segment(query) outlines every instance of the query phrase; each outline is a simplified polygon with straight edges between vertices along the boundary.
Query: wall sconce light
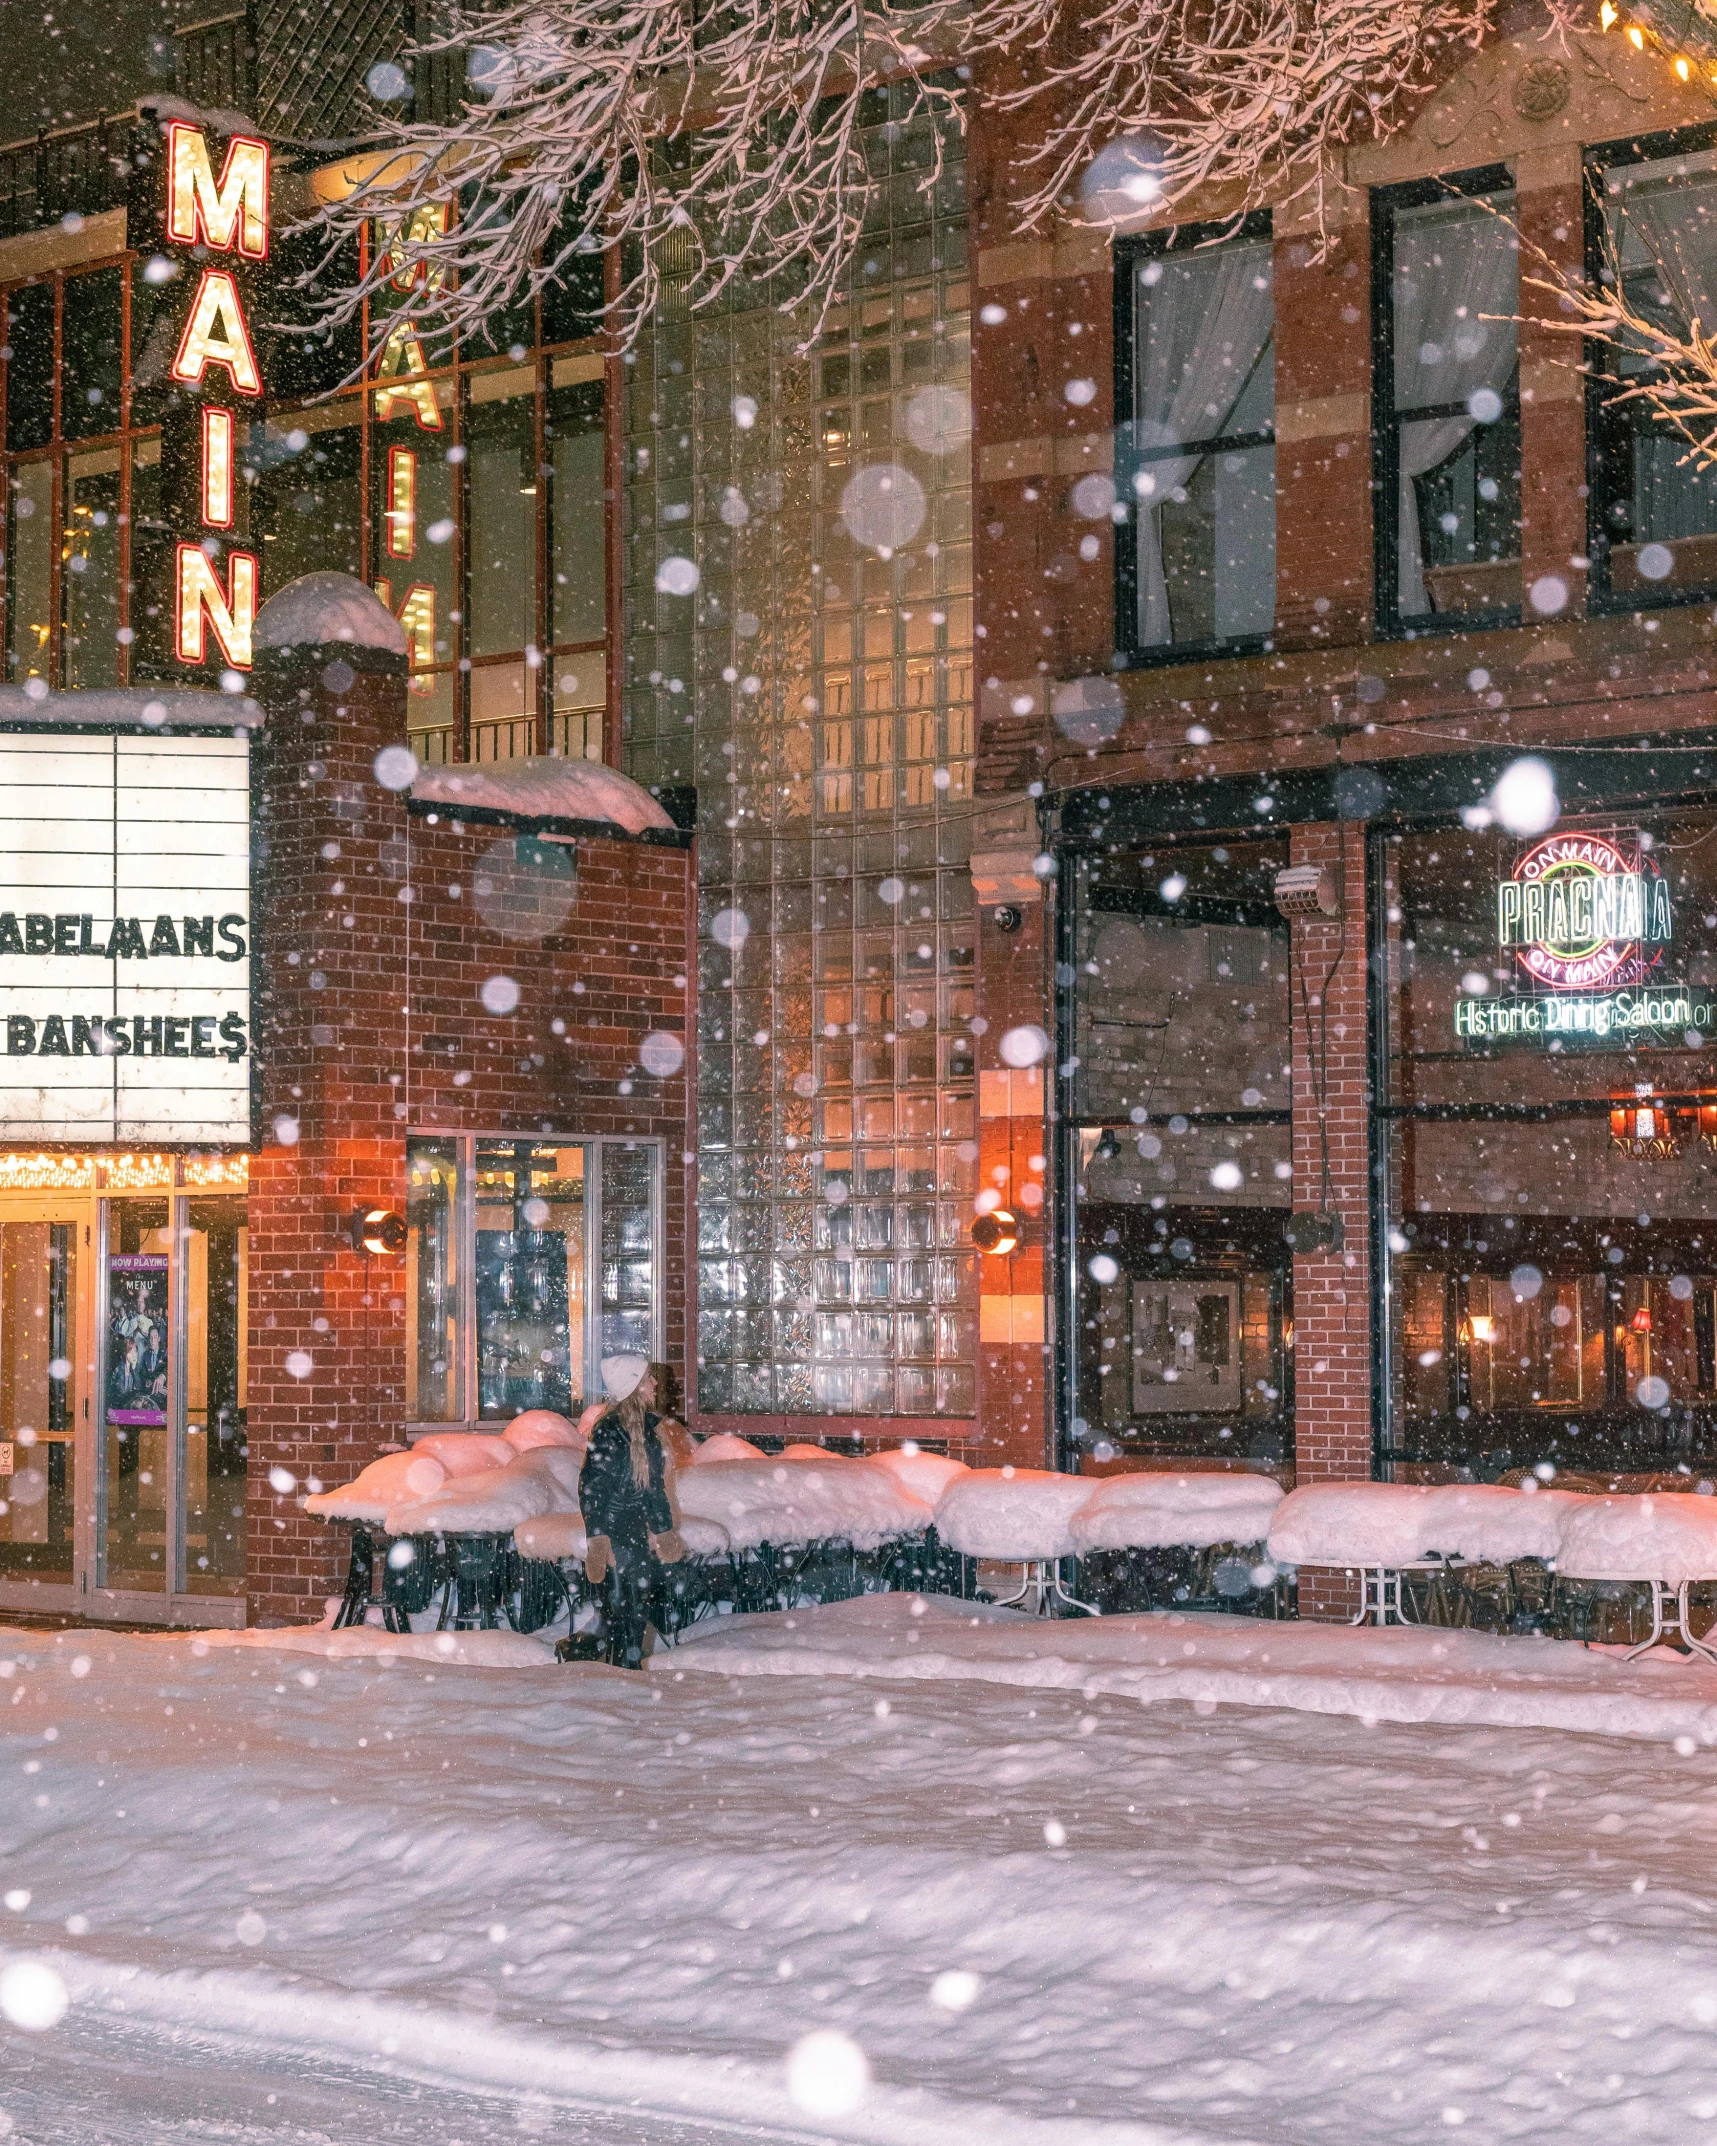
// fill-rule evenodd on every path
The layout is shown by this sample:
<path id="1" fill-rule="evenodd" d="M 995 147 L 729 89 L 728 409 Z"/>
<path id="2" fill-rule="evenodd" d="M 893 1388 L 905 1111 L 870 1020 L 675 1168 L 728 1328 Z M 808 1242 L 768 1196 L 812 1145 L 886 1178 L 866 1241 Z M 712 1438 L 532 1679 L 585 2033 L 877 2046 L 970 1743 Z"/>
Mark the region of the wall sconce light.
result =
<path id="1" fill-rule="evenodd" d="M 405 1250 L 409 1232 L 404 1218 L 395 1211 L 377 1207 L 355 1214 L 347 1227 L 354 1251 L 377 1257 L 396 1256 Z"/>
<path id="2" fill-rule="evenodd" d="M 1019 1240 L 1019 1227 L 1016 1217 L 1004 1208 L 997 1208 L 975 1219 L 970 1230 L 971 1241 L 980 1252 L 992 1256 L 1005 1256 L 1014 1252 Z"/>
<path id="3" fill-rule="evenodd" d="M 1472 1343 L 1490 1346 L 1495 1340 L 1495 1320 L 1490 1314 L 1474 1314 L 1469 1319 L 1469 1337 Z"/>
<path id="4" fill-rule="evenodd" d="M 1649 1306 L 1642 1304 L 1636 1310 L 1629 1322 L 1630 1330 L 1636 1334 L 1649 1335 L 1652 1331 L 1652 1320 Z"/>

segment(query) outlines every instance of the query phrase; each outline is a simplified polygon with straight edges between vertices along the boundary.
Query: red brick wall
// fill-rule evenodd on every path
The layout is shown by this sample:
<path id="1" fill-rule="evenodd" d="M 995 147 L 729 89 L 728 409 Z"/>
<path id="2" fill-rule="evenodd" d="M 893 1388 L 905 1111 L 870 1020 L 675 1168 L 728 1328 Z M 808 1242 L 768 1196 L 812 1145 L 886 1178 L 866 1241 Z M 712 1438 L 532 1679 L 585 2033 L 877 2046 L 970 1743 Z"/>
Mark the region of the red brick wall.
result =
<path id="1" fill-rule="evenodd" d="M 1296 1211 L 1333 1207 L 1343 1223 L 1345 1242 L 1340 1252 L 1294 1256 L 1293 1278 L 1296 1482 L 1370 1478 L 1372 1471 L 1370 1307 L 1370 1216 L 1364 830 L 1358 824 L 1298 827 L 1291 838 L 1294 864 L 1321 865 L 1340 875 L 1342 913 L 1293 924 L 1293 1184 Z M 1307 1569 L 1300 1574 L 1300 1610 L 1305 1617 L 1346 1617 L 1358 1606 L 1355 1582 L 1340 1573 Z M 1326 1138 L 1329 1176 L 1327 1196 L 1323 1188 Z M 1314 1072 L 1314 1050 L 1323 1067 L 1321 1081 Z"/>
<path id="2" fill-rule="evenodd" d="M 680 849 L 613 840 L 579 839 L 577 900 L 565 928 L 540 944 L 501 939 L 482 923 L 472 897 L 479 858 L 504 829 L 426 822 L 374 778 L 376 751 L 405 737 L 404 674 L 389 661 L 324 647 L 260 666 L 256 690 L 269 715 L 253 764 L 258 856 L 255 940 L 262 1144 L 253 1161 L 250 1203 L 249 1508 L 251 1622 L 313 1621 L 343 1572 L 344 1534 L 302 1514 L 304 1484 L 343 1482 L 402 1433 L 406 1328 L 401 1265 L 354 1254 L 344 1231 L 351 1214 L 372 1203 L 403 1210 L 407 1131 L 653 1135 L 664 1141 L 668 1358 L 683 1374 L 686 1103 L 684 1074 L 659 1082 L 637 1070 L 637 1045 L 650 1030 L 686 1034 L 689 854 Z M 478 989 L 497 972 L 520 984 L 519 1010 L 506 1018 L 484 1013 Z M 453 1038 L 453 1056 L 425 1050 L 425 1038 Z M 269 1479 L 281 1468 L 295 1480 L 282 1492 Z M 286 1367 L 298 1355 L 310 1359 L 303 1378 Z"/>

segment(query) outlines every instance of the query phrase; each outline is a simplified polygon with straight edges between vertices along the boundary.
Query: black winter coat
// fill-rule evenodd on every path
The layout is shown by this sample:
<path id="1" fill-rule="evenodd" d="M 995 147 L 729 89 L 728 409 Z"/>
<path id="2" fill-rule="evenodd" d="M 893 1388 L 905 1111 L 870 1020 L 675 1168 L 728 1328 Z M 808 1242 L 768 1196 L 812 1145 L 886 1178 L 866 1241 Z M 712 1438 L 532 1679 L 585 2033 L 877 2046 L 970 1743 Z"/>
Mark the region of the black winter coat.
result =
<path id="1" fill-rule="evenodd" d="M 660 1419 L 652 1413 L 645 1416 L 645 1438 L 649 1470 L 648 1487 L 637 1485 L 633 1476 L 630 1438 L 617 1410 L 612 1410 L 594 1426 L 580 1474 L 579 1493 L 581 1513 L 589 1536 L 607 1535 L 618 1563 L 647 1555 L 649 1534 L 666 1532 L 674 1523 L 665 1485 L 665 1457 L 656 1427 Z"/>

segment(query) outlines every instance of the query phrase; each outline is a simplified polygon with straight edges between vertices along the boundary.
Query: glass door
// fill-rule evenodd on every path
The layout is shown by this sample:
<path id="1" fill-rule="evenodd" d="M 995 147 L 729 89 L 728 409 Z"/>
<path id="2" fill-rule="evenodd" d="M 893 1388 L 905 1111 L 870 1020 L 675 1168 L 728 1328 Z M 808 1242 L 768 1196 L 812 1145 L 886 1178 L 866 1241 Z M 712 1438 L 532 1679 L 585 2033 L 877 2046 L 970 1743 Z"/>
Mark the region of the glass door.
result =
<path id="1" fill-rule="evenodd" d="M 78 1424 L 88 1346 L 80 1346 L 80 1288 L 85 1285 L 88 1224 L 85 1213 L 40 1207 L 34 1212 L 10 1211 L 0 1222 L 0 1581 L 73 1586 L 77 1568 Z"/>
<path id="2" fill-rule="evenodd" d="M 182 1201 L 183 1292 L 186 1359 L 182 1472 L 184 1517 L 183 1590 L 189 1594 L 241 1596 L 245 1587 L 245 1533 L 248 1234 L 243 1196 L 194 1198 Z"/>
<path id="3" fill-rule="evenodd" d="M 171 1240 L 167 1197 L 113 1200 L 105 1207 L 105 1266 L 101 1339 L 100 1493 L 97 1502 L 97 1587 L 113 1591 L 167 1593 L 173 1588 L 174 1442 L 170 1436 L 171 1338 Z"/>

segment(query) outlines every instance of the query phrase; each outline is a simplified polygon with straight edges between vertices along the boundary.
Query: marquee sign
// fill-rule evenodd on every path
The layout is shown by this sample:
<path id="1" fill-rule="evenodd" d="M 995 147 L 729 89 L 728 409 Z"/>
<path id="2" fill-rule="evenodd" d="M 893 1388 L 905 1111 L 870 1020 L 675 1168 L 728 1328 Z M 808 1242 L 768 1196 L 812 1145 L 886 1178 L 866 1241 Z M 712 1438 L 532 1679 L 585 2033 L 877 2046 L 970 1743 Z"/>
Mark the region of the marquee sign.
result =
<path id="1" fill-rule="evenodd" d="M 169 293 L 169 316 L 151 331 L 161 370 L 149 384 L 162 390 L 161 513 L 170 537 L 161 566 L 159 661 L 169 674 L 213 667 L 241 671 L 251 667 L 254 622 L 261 596 L 259 554 L 248 543 L 248 492 L 242 480 L 243 443 L 261 410 L 264 387 L 252 325 L 259 276 L 270 247 L 270 151 L 265 141 L 245 135 L 215 136 L 207 125 L 166 119 L 141 222 L 154 246 L 144 278 Z"/>
<path id="2" fill-rule="evenodd" d="M 1495 892 L 1498 950 L 1511 958 L 1523 988 L 1509 994 L 1461 996 L 1455 1006 L 1455 1031 L 1465 1044 L 1488 1047 L 1513 1043 L 1552 1049 L 1627 1049 L 1643 1046 L 1704 1048 L 1717 1033 L 1717 998 L 1669 979 L 1668 956 L 1674 944 L 1674 916 L 1669 885 L 1644 836 L 1570 828 L 1528 847 Z"/>
<path id="3" fill-rule="evenodd" d="M 249 747 L 245 739 L 162 735 L 140 737 L 11 732 L 0 741 L 0 1140 L 245 1143 L 250 1137 Z"/>

